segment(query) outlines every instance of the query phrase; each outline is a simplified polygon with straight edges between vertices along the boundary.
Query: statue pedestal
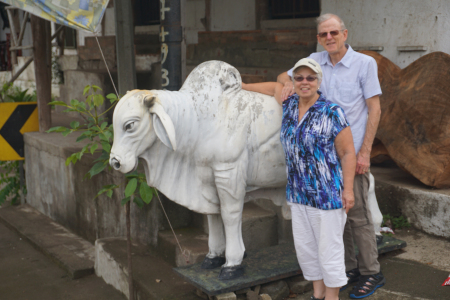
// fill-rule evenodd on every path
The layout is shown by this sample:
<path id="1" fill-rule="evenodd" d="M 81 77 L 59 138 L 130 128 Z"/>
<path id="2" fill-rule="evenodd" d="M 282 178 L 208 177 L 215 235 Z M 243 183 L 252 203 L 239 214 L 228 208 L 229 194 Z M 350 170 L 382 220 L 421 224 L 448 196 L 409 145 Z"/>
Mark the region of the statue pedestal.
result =
<path id="1" fill-rule="evenodd" d="M 234 280 L 222 281 L 218 279 L 220 268 L 210 270 L 200 269 L 201 263 L 183 267 L 174 268 L 175 272 L 197 288 L 211 296 L 227 293 L 278 280 L 297 275 L 302 273 L 297 260 L 294 245 L 289 243 L 247 252 L 248 256 L 243 261 L 243 265 L 245 269 L 243 276 Z M 378 253 L 381 254 L 406 247 L 406 242 L 390 237 L 384 236 L 383 242 L 378 247 Z"/>

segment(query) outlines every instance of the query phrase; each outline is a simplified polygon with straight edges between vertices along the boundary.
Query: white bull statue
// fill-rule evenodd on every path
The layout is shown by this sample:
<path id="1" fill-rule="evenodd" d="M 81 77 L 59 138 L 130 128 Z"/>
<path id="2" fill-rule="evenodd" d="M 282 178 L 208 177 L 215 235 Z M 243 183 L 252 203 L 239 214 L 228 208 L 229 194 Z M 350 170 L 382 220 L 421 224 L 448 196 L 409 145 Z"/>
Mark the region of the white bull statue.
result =
<path id="1" fill-rule="evenodd" d="M 243 206 L 245 201 L 260 198 L 271 199 L 276 205 L 283 206 L 283 212 L 288 219 L 290 214 L 285 198 L 285 188 L 287 179 L 284 154 L 279 136 L 283 109 L 274 98 L 262 94 L 241 90 L 241 78 L 239 72 L 229 64 L 218 61 L 209 61 L 200 65 L 193 70 L 180 90 L 175 92 L 156 90 L 147 91 L 135 90 L 128 92 L 120 101 L 115 109 L 113 118 L 114 140 L 109 163 L 116 169 L 124 173 L 132 172 L 137 166 L 139 157 L 143 160 L 148 185 L 155 187 L 171 200 L 196 212 L 208 215 L 209 235 L 209 251 L 202 264 L 202 268 L 210 269 L 222 266 L 219 278 L 223 280 L 236 278 L 243 274 L 242 262 L 245 252 L 241 231 Z"/>
<path id="2" fill-rule="evenodd" d="M 219 279 L 233 279 L 244 273 L 241 264 L 245 251 L 241 230 L 244 199 L 269 198 L 279 205 L 285 203 L 285 188 L 287 179 L 284 154 L 280 140 L 282 109 L 273 97 L 241 90 L 241 76 L 235 68 L 224 62 L 210 61 L 200 65 L 193 70 L 180 90 L 175 92 L 156 90 L 147 91 L 135 90 L 129 92 L 119 101 L 113 115 L 114 141 L 109 162 L 117 170 L 127 173 L 135 169 L 140 157 L 143 161 L 148 185 L 155 187 L 173 201 L 194 211 L 208 215 L 209 235 L 209 251 L 202 265 L 203 268 L 214 268 L 222 265 Z"/>

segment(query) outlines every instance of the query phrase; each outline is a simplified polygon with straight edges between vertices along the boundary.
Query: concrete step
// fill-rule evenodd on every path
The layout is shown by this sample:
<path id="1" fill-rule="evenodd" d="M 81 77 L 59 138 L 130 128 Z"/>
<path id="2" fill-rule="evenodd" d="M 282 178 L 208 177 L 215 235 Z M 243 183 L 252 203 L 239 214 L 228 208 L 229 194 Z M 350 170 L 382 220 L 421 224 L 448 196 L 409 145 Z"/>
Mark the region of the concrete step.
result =
<path id="1" fill-rule="evenodd" d="M 208 252 L 208 233 L 207 216 L 202 214 L 200 223 L 202 228 L 185 228 L 175 229 L 175 233 L 183 250 L 182 253 L 171 230 L 166 230 L 158 232 L 158 251 L 168 263 L 178 267 L 193 264 L 202 261 Z M 249 251 L 276 245 L 278 244 L 277 227 L 277 217 L 275 212 L 260 207 L 252 202 L 244 204 L 243 216 L 242 231 L 245 248 Z"/>
<path id="2" fill-rule="evenodd" d="M 381 210 L 384 214 L 388 213 L 393 216 L 405 216 L 414 227 L 432 235 L 450 238 L 450 228 L 448 220 L 450 219 L 450 189 L 434 189 L 426 186 L 411 175 L 400 169 L 396 166 L 388 165 L 383 167 L 379 166 L 372 166 L 371 171 L 375 179 L 375 191 L 378 203 Z"/>
<path id="3" fill-rule="evenodd" d="M 0 221 L 8 227 L 16 232 L 36 248 L 55 262 L 63 269 L 67 272 L 72 279 L 80 278 L 94 273 L 94 245 L 76 235 L 30 206 L 26 204 L 18 206 L 3 206 L 0 210 Z"/>
<path id="4" fill-rule="evenodd" d="M 149 300 L 172 299 L 195 300 L 200 300 L 200 297 L 195 295 L 195 288 L 186 282 L 173 271 L 173 266 L 163 261 L 157 253 L 151 248 L 133 242 L 132 249 L 133 283 L 135 291 L 135 297 L 132 299 Z M 126 238 L 104 238 L 96 241 L 95 248 L 95 271 L 98 277 L 102 277 L 105 282 L 112 285 L 129 299 L 128 270 Z"/>

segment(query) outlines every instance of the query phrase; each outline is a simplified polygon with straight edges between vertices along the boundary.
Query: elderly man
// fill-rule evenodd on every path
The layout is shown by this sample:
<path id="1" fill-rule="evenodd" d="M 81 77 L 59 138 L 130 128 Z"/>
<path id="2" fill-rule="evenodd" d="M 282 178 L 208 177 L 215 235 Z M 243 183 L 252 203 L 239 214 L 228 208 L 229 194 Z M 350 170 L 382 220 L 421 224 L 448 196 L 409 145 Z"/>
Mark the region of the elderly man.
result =
<path id="1" fill-rule="evenodd" d="M 379 122 L 381 112 L 379 98 L 381 91 L 377 73 L 377 64 L 373 58 L 356 52 L 346 43 L 348 32 L 343 22 L 338 16 L 331 14 L 326 14 L 317 18 L 318 30 L 317 41 L 326 51 L 311 54 L 310 57 L 320 63 L 323 71 L 323 79 L 320 89 L 326 98 L 336 103 L 344 109 L 350 124 L 357 158 L 356 175 L 354 181 L 354 187 L 355 205 L 348 213 L 344 234 L 346 272 L 348 279 L 348 283 L 343 289 L 353 282 L 359 282 L 350 292 L 350 298 L 358 299 L 366 297 L 374 293 L 376 289 L 384 285 L 386 281 L 380 270 L 376 240 L 372 219 L 368 205 L 370 155 L 373 142 Z M 292 69 L 278 76 L 278 82 L 283 83 L 282 101 L 294 93 L 291 78 Z M 354 248 L 354 241 L 359 249 L 358 260 L 356 260 Z"/>

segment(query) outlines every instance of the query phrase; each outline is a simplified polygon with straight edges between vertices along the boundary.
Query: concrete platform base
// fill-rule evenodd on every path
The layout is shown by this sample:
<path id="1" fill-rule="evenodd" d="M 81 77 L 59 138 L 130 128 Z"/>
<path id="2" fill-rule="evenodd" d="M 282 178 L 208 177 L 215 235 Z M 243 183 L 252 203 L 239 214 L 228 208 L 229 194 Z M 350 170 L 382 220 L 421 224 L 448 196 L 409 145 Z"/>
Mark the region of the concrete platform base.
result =
<path id="1" fill-rule="evenodd" d="M 450 189 L 434 189 L 424 185 L 411 175 L 401 170 L 397 167 L 371 167 L 371 171 L 375 178 L 375 190 L 377 199 L 381 210 L 384 214 L 389 213 L 392 215 L 404 215 L 413 226 L 427 233 L 438 236 L 450 238 Z"/>
<path id="2" fill-rule="evenodd" d="M 218 278 L 220 270 L 220 268 L 209 270 L 201 269 L 201 263 L 196 264 L 189 266 L 175 268 L 175 271 L 182 277 L 209 296 L 213 296 L 236 291 L 271 282 L 301 274 L 301 270 L 299 266 L 295 250 L 293 244 L 288 243 L 247 252 L 248 256 L 243 260 L 242 265 L 245 271 L 243 276 L 236 279 L 223 281 Z M 378 253 L 382 254 L 407 247 L 405 242 L 392 237 L 385 236 L 382 243 L 378 245 Z"/>
<path id="3" fill-rule="evenodd" d="M 37 249 L 50 258 L 66 271 L 72 279 L 80 278 L 94 273 L 94 246 L 90 243 L 81 238 L 28 205 L 14 206 L 9 205 L 0 209 L 0 221 L 10 228 L 17 232 L 21 236 L 32 244 Z"/>
<path id="4" fill-rule="evenodd" d="M 191 227 L 174 229 L 175 233 L 183 249 L 183 254 L 180 249 L 171 230 L 158 231 L 158 251 L 165 260 L 174 266 L 180 267 L 197 263 L 203 261 L 208 251 L 208 227 L 206 215 L 201 215 L 200 228 Z M 246 251 L 249 251 L 273 246 L 278 244 L 277 227 L 277 216 L 275 212 L 263 208 L 252 202 L 245 203 L 242 218 L 242 235 Z M 261 235 L 262 231 L 265 234 Z"/>
<path id="5" fill-rule="evenodd" d="M 194 300 L 200 299 L 195 294 L 195 288 L 182 279 L 175 273 L 170 265 L 162 260 L 151 248 L 137 244 L 133 244 L 132 248 L 133 272 L 133 283 L 136 295 L 134 299 L 147 300 L 173 299 Z M 107 238 L 97 240 L 95 247 L 96 254 L 95 271 L 97 275 L 103 278 L 105 282 L 112 285 L 121 292 L 129 299 L 128 283 L 127 279 L 128 277 L 126 243 L 126 239 L 122 238 Z"/>

